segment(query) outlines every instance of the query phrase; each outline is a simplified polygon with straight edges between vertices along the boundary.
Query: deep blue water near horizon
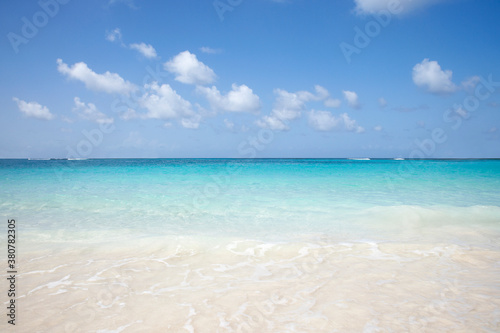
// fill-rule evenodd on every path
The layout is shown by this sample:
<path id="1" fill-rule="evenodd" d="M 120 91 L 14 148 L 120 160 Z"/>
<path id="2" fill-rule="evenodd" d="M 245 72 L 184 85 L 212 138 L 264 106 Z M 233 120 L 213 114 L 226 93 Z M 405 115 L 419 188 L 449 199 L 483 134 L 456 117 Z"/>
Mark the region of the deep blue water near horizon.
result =
<path id="1" fill-rule="evenodd" d="M 460 225 L 482 225 L 498 229 L 500 222 L 500 160 L 403 160 L 383 159 L 365 160 L 343 159 L 89 159 L 85 160 L 0 160 L 0 210 L 4 216 L 14 216 L 23 221 L 22 228 L 33 233 L 53 233 L 59 231 L 60 237 L 69 237 L 76 232 L 126 230 L 131 233 L 188 235 L 197 233 L 216 236 L 270 237 L 277 238 L 319 233 L 343 237 L 389 239 L 409 230 L 419 230 L 425 226 Z"/>

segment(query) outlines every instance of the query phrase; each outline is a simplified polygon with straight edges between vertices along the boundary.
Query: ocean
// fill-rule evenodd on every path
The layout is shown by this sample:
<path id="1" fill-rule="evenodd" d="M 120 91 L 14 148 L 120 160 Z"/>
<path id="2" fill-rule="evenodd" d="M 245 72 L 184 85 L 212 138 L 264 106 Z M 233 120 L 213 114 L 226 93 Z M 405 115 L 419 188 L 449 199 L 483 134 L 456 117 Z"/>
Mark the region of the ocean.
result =
<path id="1" fill-rule="evenodd" d="M 7 244 L 7 220 L 16 220 L 16 328 L 23 332 L 462 332 L 500 332 L 500 160 L 304 159 L 84 159 L 80 160 L 0 160 L 0 214 L 5 222 L 0 241 Z M 2 266 L 7 268 L 7 249 L 2 245 Z M 10 275 L 3 268 L 2 281 Z M 5 291 L 1 302 L 9 304 Z M 0 328 L 9 325 L 3 319 Z"/>

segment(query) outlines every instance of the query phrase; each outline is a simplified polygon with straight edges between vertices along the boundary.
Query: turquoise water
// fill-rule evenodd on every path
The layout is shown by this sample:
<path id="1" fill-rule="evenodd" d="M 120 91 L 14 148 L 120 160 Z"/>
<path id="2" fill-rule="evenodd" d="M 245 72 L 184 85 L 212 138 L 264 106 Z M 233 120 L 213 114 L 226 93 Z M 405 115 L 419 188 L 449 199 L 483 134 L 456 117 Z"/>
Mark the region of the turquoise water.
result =
<path id="1" fill-rule="evenodd" d="M 17 219 L 16 247 L 17 295 L 21 332 L 322 332 L 499 332 L 500 294 L 500 160 L 363 160 L 297 159 L 250 160 L 228 159 L 97 159 L 93 160 L 0 160 L 0 216 Z M 7 234 L 5 226 L 0 241 L 3 245 Z M 8 265 L 3 255 L 0 264 Z"/>
<path id="2" fill-rule="evenodd" d="M 221 236 L 291 237 L 317 233 L 326 233 L 332 236 L 388 240 L 398 236 L 390 230 L 399 232 L 408 226 L 403 222 L 412 214 L 421 214 L 416 227 L 423 225 L 483 224 L 496 229 L 500 221 L 497 209 L 500 205 L 500 160 L 428 160 L 424 161 L 304 159 L 264 159 L 252 160 L 230 159 L 100 159 L 94 160 L 4 160 L 0 161 L 0 211 L 7 216 L 15 216 L 20 219 L 22 230 L 38 232 L 102 230 L 109 231 L 126 230 L 143 234 L 194 234 L 199 233 Z M 418 209 L 443 214 L 426 218 Z"/>

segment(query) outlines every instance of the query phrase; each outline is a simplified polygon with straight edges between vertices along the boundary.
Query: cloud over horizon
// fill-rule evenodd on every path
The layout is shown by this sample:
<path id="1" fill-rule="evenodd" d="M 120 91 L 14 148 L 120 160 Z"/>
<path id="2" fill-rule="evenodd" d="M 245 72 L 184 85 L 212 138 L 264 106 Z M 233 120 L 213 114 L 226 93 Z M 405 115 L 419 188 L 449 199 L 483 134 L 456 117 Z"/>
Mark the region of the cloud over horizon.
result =
<path id="1" fill-rule="evenodd" d="M 360 133 L 364 132 L 364 128 L 358 125 L 356 121 L 349 117 L 348 113 L 343 113 L 338 116 L 334 116 L 331 112 L 327 111 L 319 111 L 311 110 L 308 115 L 309 125 L 316 130 L 321 131 L 330 131 L 335 129 L 340 130 L 344 130 L 353 132 Z"/>
<path id="2" fill-rule="evenodd" d="M 261 106 L 259 97 L 247 86 L 243 84 L 239 86 L 236 84 L 232 84 L 232 90 L 225 95 L 221 95 L 218 89 L 214 86 L 210 88 L 201 86 L 197 86 L 196 91 L 205 96 L 212 108 L 211 109 L 232 112 L 247 112 L 255 114 L 259 112 Z"/>
<path id="3" fill-rule="evenodd" d="M 82 119 L 83 119 L 95 122 L 99 124 L 109 123 L 113 123 L 114 119 L 106 116 L 105 114 L 97 110 L 97 107 L 92 103 L 85 104 L 85 103 L 81 101 L 79 97 L 75 97 L 74 100 L 75 106 L 72 110 Z"/>

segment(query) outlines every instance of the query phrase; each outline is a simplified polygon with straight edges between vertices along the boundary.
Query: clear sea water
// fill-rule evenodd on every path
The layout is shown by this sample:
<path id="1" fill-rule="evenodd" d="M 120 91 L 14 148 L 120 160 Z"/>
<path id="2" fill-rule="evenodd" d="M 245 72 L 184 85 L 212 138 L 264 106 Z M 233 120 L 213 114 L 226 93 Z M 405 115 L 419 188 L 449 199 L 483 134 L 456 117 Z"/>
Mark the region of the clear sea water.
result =
<path id="1" fill-rule="evenodd" d="M 21 290 L 19 306 L 24 307 L 26 332 L 35 326 L 42 331 L 128 332 L 143 331 L 249 332 L 440 331 L 445 328 L 455 331 L 500 331 L 500 325 L 500 160 L 424 160 L 274 159 L 90 159 L 86 160 L 0 160 L 0 215 L 17 219 Z M 40 314 L 28 321 L 27 311 Z M 6 227 L 0 239 L 5 241 Z"/>

